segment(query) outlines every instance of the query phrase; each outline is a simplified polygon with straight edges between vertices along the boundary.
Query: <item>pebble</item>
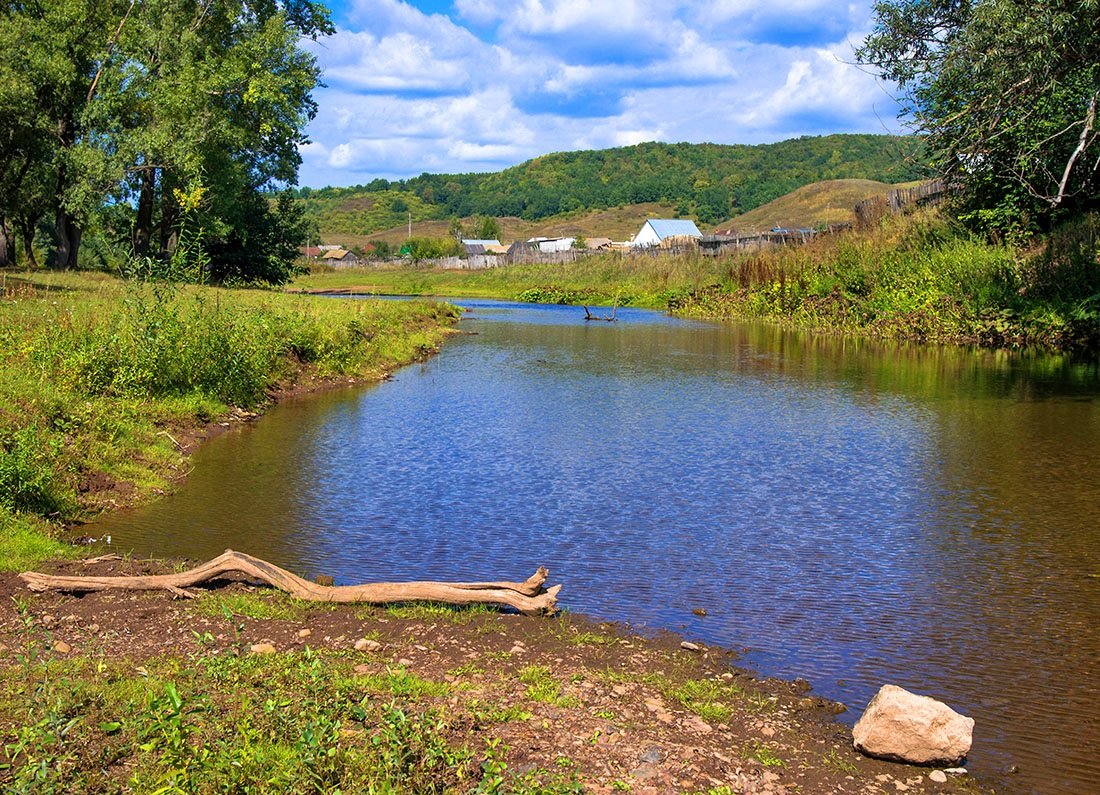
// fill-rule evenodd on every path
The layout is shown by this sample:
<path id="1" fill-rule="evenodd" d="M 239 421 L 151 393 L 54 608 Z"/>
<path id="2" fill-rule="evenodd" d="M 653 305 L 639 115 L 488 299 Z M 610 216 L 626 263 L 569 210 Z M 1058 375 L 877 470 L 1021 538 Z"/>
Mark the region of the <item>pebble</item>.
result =
<path id="1" fill-rule="evenodd" d="M 688 641 L 684 641 L 679 645 L 682 649 L 694 652 L 698 652 L 702 649 L 699 645 Z"/>
<path id="2" fill-rule="evenodd" d="M 931 781 L 942 784 L 947 782 L 947 776 L 945 772 L 941 770 L 934 770 L 928 776 Z"/>
<path id="3" fill-rule="evenodd" d="M 310 637 L 312 633 L 311 629 L 307 628 L 302 628 L 297 633 L 298 638 L 302 639 Z"/>
<path id="4" fill-rule="evenodd" d="M 70 645 L 64 641 L 59 640 L 54 644 L 53 649 L 56 652 L 60 654 L 66 654 L 70 653 L 72 649 Z"/>
<path id="5" fill-rule="evenodd" d="M 374 640 L 365 638 L 361 638 L 354 643 L 354 648 L 359 651 L 376 651 L 382 648 L 382 644 Z"/>
<path id="6" fill-rule="evenodd" d="M 268 654 L 274 654 L 276 650 L 275 646 L 270 643 L 257 643 L 250 646 L 250 653 L 267 655 Z"/>
<path id="7" fill-rule="evenodd" d="M 945 773 L 951 775 L 966 775 L 969 773 L 965 767 L 954 767 L 952 768 L 948 768 L 944 770 Z"/>
<path id="8" fill-rule="evenodd" d="M 657 764 L 663 761 L 666 755 L 659 747 L 651 746 L 641 755 L 640 761 L 646 764 Z"/>
<path id="9" fill-rule="evenodd" d="M 527 654 L 527 649 L 523 646 L 516 643 L 509 651 L 510 654 Z"/>
<path id="10" fill-rule="evenodd" d="M 411 666 L 414 662 L 410 659 L 406 658 L 401 658 L 397 661 L 399 666 L 407 667 Z"/>

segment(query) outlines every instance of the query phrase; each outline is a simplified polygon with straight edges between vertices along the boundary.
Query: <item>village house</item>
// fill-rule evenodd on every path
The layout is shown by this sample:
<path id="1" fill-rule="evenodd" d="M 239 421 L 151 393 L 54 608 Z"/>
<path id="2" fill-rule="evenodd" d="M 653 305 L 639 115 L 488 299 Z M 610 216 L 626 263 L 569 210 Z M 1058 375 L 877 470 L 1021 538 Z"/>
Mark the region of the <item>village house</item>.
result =
<path id="1" fill-rule="evenodd" d="M 335 267 L 354 267 L 360 264 L 357 256 L 353 253 L 342 248 L 338 247 L 325 251 L 320 260 L 325 264 Z"/>
<path id="2" fill-rule="evenodd" d="M 703 236 L 694 222 L 688 219 L 648 219 L 630 244 L 635 248 L 666 247 L 681 241 L 685 243 L 699 239 Z"/>
<path id="3" fill-rule="evenodd" d="M 566 251 L 572 250 L 576 238 L 570 237 L 536 237 L 528 240 L 527 242 L 537 247 L 540 252 L 547 253 Z"/>

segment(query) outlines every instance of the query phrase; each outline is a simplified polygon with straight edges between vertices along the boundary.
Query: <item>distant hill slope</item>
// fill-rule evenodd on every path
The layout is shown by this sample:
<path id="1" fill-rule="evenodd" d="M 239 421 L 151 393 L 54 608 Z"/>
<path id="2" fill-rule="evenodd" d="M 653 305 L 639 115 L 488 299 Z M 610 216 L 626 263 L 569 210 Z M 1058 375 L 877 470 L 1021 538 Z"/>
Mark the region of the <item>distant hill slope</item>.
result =
<path id="1" fill-rule="evenodd" d="M 726 218 L 755 209 L 802 186 L 823 180 L 858 179 L 895 183 L 920 178 L 920 139 L 904 136 L 868 135 L 832 135 L 800 138 L 766 145 L 669 144 L 647 143 L 614 149 L 557 153 L 543 156 L 497 173 L 425 175 L 395 182 L 380 179 L 352 188 L 298 189 L 307 213 L 316 219 L 322 233 L 367 235 L 401 225 L 411 211 L 414 222 L 480 215 L 537 221 L 567 214 L 578 218 L 587 212 L 655 202 L 671 207 L 674 213 L 710 227 Z"/>
<path id="2" fill-rule="evenodd" d="M 717 231 L 739 231 L 766 230 L 777 226 L 791 228 L 812 228 L 820 224 L 837 223 L 851 223 L 854 219 L 853 207 L 860 201 L 878 195 L 883 195 L 896 185 L 872 180 L 856 179 L 819 181 L 802 187 L 788 194 L 718 225 Z"/>
<path id="3" fill-rule="evenodd" d="M 615 208 L 567 214 L 536 221 L 530 221 L 513 217 L 500 218 L 502 241 L 525 240 L 535 236 L 561 237 L 609 237 L 617 241 L 625 241 L 638 232 L 647 218 L 671 216 L 676 209 L 669 203 L 644 203 Z M 358 235 L 335 232 L 323 232 L 321 242 L 349 246 L 362 246 L 373 240 L 383 240 L 392 244 L 403 242 L 408 235 L 407 224 L 399 224 L 391 228 L 368 235 Z M 413 223 L 412 232 L 414 236 L 438 237 L 447 235 L 450 221 L 446 220 L 430 220 Z M 464 218 L 462 223 L 469 224 L 471 218 Z"/>

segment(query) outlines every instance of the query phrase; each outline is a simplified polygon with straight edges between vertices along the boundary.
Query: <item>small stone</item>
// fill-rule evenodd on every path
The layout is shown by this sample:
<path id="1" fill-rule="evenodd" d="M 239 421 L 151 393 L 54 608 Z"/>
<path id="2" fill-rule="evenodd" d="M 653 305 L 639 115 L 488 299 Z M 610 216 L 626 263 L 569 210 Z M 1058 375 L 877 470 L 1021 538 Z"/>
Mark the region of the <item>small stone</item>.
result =
<path id="1" fill-rule="evenodd" d="M 688 641 L 684 641 L 679 645 L 682 649 L 694 652 L 698 652 L 702 649 L 699 645 Z"/>
<path id="2" fill-rule="evenodd" d="M 947 782 L 947 777 L 946 773 L 941 770 L 933 770 L 928 776 L 931 781 L 942 784 Z"/>
<path id="3" fill-rule="evenodd" d="M 268 643 L 258 643 L 250 646 L 250 652 L 254 654 L 268 655 L 277 652 L 275 647 L 272 643 Z"/>
<path id="4" fill-rule="evenodd" d="M 408 667 L 412 665 L 413 661 L 407 658 L 400 658 L 397 664 L 403 667 Z"/>
<path id="5" fill-rule="evenodd" d="M 304 639 L 310 637 L 312 633 L 312 630 L 308 628 L 302 628 L 297 633 L 297 637 L 300 639 Z"/>
<path id="6" fill-rule="evenodd" d="M 365 638 L 361 638 L 355 642 L 354 648 L 359 651 L 378 651 L 382 646 L 382 644 L 374 640 Z"/>
<path id="7" fill-rule="evenodd" d="M 524 647 L 522 645 L 516 644 L 509 651 L 510 654 L 526 654 L 528 650 Z"/>
<path id="8" fill-rule="evenodd" d="M 642 755 L 640 761 L 646 764 L 657 764 L 665 760 L 666 755 L 663 750 L 655 746 L 650 746 Z"/>
<path id="9" fill-rule="evenodd" d="M 954 767 L 945 769 L 944 772 L 949 775 L 966 775 L 969 773 L 965 767 Z"/>
<path id="10" fill-rule="evenodd" d="M 904 783 L 900 781 L 894 780 L 894 784 L 896 791 L 901 792 L 905 792 L 909 790 L 909 786 Z"/>
<path id="11" fill-rule="evenodd" d="M 94 623 L 87 626 L 86 630 L 91 633 L 95 633 L 99 632 L 100 628 L 99 624 Z"/>
<path id="12" fill-rule="evenodd" d="M 60 654 L 66 654 L 70 653 L 72 649 L 70 645 L 64 641 L 59 640 L 54 644 L 53 649 L 56 652 Z"/>

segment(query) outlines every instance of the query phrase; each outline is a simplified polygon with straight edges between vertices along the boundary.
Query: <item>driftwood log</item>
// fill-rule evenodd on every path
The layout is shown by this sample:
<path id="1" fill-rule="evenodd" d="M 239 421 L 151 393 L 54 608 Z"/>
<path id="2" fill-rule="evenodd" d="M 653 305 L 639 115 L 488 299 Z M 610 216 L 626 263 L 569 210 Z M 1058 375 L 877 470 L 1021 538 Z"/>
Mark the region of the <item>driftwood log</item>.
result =
<path id="1" fill-rule="evenodd" d="M 59 576 L 27 571 L 19 575 L 31 591 L 56 590 L 70 592 L 84 592 L 108 590 L 167 590 L 178 596 L 195 596 L 183 589 L 235 572 L 257 579 L 303 600 L 339 603 L 366 603 L 377 604 L 413 601 L 433 601 L 459 605 L 479 603 L 507 605 L 529 615 L 552 614 L 556 611 L 556 597 L 562 585 L 543 589 L 549 571 L 542 567 L 524 582 L 496 582 L 462 583 L 429 582 L 377 583 L 343 586 L 327 586 L 308 581 L 264 560 L 228 549 L 221 555 L 195 568 L 180 573 L 142 576 Z"/>

